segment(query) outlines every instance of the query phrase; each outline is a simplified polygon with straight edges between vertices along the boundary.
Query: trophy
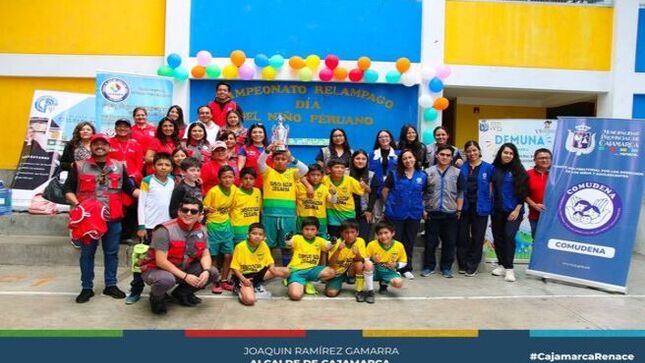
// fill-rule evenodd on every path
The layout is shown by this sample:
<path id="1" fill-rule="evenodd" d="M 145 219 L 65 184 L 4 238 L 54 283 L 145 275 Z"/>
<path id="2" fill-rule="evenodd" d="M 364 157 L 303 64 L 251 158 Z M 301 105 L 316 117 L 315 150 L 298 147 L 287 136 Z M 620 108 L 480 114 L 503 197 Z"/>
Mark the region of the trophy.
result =
<path id="1" fill-rule="evenodd" d="M 287 151 L 287 146 L 289 127 L 283 124 L 283 118 L 281 114 L 279 114 L 277 120 L 277 124 L 272 127 L 272 142 L 277 144 L 275 150 L 278 151 Z"/>

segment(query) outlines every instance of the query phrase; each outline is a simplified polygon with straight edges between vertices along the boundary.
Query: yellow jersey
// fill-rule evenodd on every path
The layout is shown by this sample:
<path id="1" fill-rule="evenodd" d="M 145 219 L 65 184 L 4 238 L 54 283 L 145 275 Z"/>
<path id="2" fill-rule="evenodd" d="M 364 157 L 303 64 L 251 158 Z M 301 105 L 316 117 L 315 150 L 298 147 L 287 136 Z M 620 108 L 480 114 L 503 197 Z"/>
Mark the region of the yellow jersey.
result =
<path id="1" fill-rule="evenodd" d="M 321 224 L 326 224 L 327 216 L 326 208 L 330 198 L 330 194 L 327 186 L 320 184 L 314 187 L 314 194 L 312 199 L 307 196 L 307 188 L 303 183 L 299 182 L 296 187 L 297 217 L 317 217 L 320 221 Z"/>
<path id="2" fill-rule="evenodd" d="M 221 224 L 229 222 L 230 218 L 229 214 L 233 203 L 234 197 L 237 191 L 237 187 L 235 185 L 231 186 L 228 192 L 223 191 L 220 185 L 216 185 L 209 190 L 203 202 L 204 207 L 215 210 L 207 214 L 206 223 L 212 223 Z"/>
<path id="3" fill-rule="evenodd" d="M 366 252 L 367 257 L 373 258 L 375 256 L 379 256 L 379 263 L 383 263 L 400 262 L 407 263 L 407 257 L 404 246 L 401 242 L 394 240 L 392 241 L 391 245 L 386 248 L 377 240 L 373 240 L 367 245 Z"/>
<path id="4" fill-rule="evenodd" d="M 343 249 L 338 252 L 338 255 L 334 263 L 329 265 L 331 267 L 336 271 L 336 275 L 339 275 L 345 273 L 351 264 L 358 258 L 363 258 L 367 257 L 365 241 L 361 237 L 357 237 L 357 238 L 351 246 L 346 245 Z M 328 253 L 329 259 L 334 255 L 339 248 L 342 241 L 342 239 L 338 239 L 331 249 Z M 354 252 L 352 247 L 356 246 L 358 250 L 359 255 L 357 256 Z"/>
<path id="5" fill-rule="evenodd" d="M 297 176 L 298 170 L 294 168 L 289 168 L 285 171 L 281 173 L 268 166 L 263 175 L 263 213 L 268 216 L 287 217 L 296 217 L 296 185 L 299 181 Z"/>
<path id="6" fill-rule="evenodd" d="M 247 240 L 245 240 L 235 246 L 232 257 L 230 268 L 238 271 L 245 275 L 248 274 L 258 272 L 264 268 L 273 264 L 274 264 L 274 260 L 272 256 L 269 248 L 265 241 L 260 242 L 257 247 L 253 248 Z"/>
<path id="7" fill-rule="evenodd" d="M 312 240 L 305 239 L 303 235 L 298 234 L 293 236 L 292 241 L 293 255 L 288 267 L 294 270 L 299 270 L 314 267 L 319 265 L 320 261 L 321 252 L 326 251 L 327 241 L 320 237 L 316 237 Z"/>
<path id="8" fill-rule="evenodd" d="M 323 178 L 323 184 L 329 188 L 334 187 L 336 190 L 337 199 L 336 203 L 327 203 L 327 209 L 328 225 L 340 225 L 344 220 L 356 218 L 353 194 L 360 196 L 364 194 L 363 188 L 357 180 L 350 176 L 344 175 L 340 182 L 336 183 L 330 179 L 329 174 Z"/>
<path id="9" fill-rule="evenodd" d="M 230 214 L 232 228 L 235 235 L 247 235 L 249 224 L 260 222 L 260 214 L 262 203 L 262 198 L 260 190 L 257 188 L 253 188 L 250 192 L 246 191 L 241 188 L 237 188 L 237 191 L 234 196 Z"/>

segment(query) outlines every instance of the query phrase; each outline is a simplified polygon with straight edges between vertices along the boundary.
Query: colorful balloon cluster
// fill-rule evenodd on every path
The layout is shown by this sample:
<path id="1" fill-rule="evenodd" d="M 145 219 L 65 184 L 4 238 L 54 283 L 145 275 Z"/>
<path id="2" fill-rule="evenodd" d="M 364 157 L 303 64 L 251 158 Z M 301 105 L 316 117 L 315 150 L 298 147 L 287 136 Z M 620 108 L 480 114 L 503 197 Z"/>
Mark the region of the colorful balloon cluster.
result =
<path id="1" fill-rule="evenodd" d="M 179 81 L 183 81 L 187 79 L 189 75 L 186 67 L 182 66 L 182 59 L 180 55 L 175 53 L 170 53 L 166 58 L 168 64 L 160 66 L 157 70 L 157 74 L 161 76 L 172 77 Z"/>
<path id="2" fill-rule="evenodd" d="M 436 126 L 434 122 L 438 117 L 440 112 L 448 108 L 449 104 L 448 99 L 442 96 L 444 85 L 444 80 L 450 76 L 451 72 L 451 68 L 447 65 L 441 65 L 434 68 L 426 67 L 422 67 L 420 74 L 423 81 L 427 82 L 427 89 L 422 87 L 422 94 L 418 100 L 419 106 L 423 108 L 423 119 L 425 122 L 423 126 L 422 141 L 426 143 L 434 143 L 433 129 Z"/>

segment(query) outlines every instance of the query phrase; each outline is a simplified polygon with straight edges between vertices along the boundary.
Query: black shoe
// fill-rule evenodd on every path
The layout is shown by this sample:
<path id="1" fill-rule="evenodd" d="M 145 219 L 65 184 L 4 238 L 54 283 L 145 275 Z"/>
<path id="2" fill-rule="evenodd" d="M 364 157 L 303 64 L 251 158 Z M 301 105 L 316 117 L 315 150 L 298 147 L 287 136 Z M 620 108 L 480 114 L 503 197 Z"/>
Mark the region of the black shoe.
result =
<path id="1" fill-rule="evenodd" d="M 189 300 L 188 295 L 185 291 L 180 290 L 180 288 L 176 288 L 171 294 L 177 303 L 183 306 L 192 307 L 193 307 L 197 304 L 194 304 Z"/>
<path id="2" fill-rule="evenodd" d="M 388 285 L 386 284 L 380 284 L 379 289 L 379 294 L 384 294 L 388 292 Z"/>
<path id="3" fill-rule="evenodd" d="M 191 293 L 187 295 L 187 297 L 188 301 L 194 305 L 197 305 L 202 303 L 202 299 L 198 297 L 193 293 Z"/>
<path id="4" fill-rule="evenodd" d="M 102 295 L 109 296 L 110 296 L 116 299 L 125 299 L 126 295 L 123 291 L 122 291 L 116 286 L 108 286 L 103 290 Z"/>
<path id="5" fill-rule="evenodd" d="M 76 303 L 85 303 L 87 302 L 95 295 L 92 289 L 82 289 L 82 291 L 80 293 L 76 298 Z"/>
<path id="6" fill-rule="evenodd" d="M 365 292 L 361 291 L 356 291 L 355 294 L 356 301 L 360 303 L 361 302 L 365 302 L 366 298 L 366 296 Z"/>
<path id="7" fill-rule="evenodd" d="M 369 304 L 374 304 L 375 302 L 375 295 L 373 290 L 369 290 L 371 291 L 368 291 L 365 297 L 365 302 Z"/>
<path id="8" fill-rule="evenodd" d="M 152 313 L 159 315 L 162 315 L 167 313 L 166 305 L 164 297 L 158 298 L 151 296 L 150 299 L 150 305 Z"/>

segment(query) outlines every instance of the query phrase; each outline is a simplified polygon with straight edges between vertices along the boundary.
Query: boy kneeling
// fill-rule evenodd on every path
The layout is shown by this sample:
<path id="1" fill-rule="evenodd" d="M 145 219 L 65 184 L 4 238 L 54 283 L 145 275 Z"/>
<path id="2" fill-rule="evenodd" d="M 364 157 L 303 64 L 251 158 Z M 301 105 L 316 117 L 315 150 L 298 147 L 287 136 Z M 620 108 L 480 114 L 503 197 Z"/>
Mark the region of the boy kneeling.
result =
<path id="1" fill-rule="evenodd" d="M 366 250 L 367 257 L 373 262 L 374 266 L 373 280 L 380 281 L 385 284 L 390 284 L 396 288 L 403 288 L 403 282 L 401 275 L 396 271 L 407 265 L 407 256 L 404 247 L 402 243 L 393 239 L 395 232 L 394 226 L 390 222 L 382 221 L 375 224 L 375 231 L 377 238 L 369 243 Z M 368 289 L 368 296 L 374 296 L 373 290 Z"/>

